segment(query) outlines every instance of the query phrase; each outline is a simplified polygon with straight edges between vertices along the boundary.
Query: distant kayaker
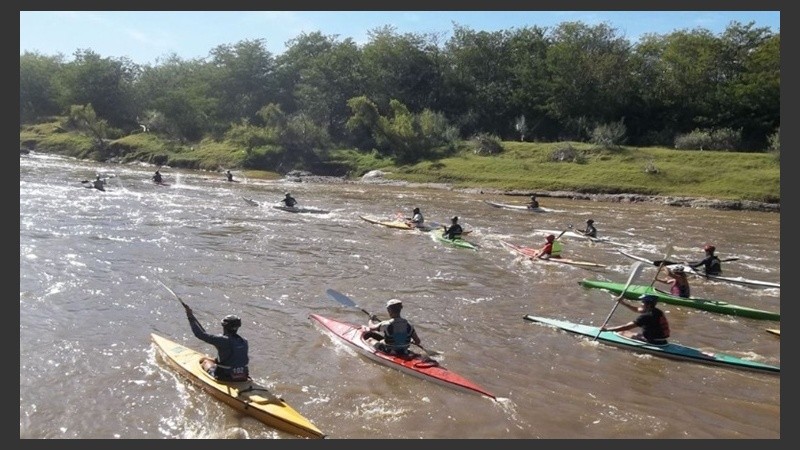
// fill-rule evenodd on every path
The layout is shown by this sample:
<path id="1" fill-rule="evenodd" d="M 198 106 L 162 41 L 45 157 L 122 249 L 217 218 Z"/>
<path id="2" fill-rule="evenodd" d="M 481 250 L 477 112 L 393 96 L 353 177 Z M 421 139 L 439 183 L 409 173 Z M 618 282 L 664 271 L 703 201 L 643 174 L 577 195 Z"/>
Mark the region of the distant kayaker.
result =
<path id="1" fill-rule="evenodd" d="M 666 317 L 660 309 L 656 307 L 658 299 L 655 295 L 645 294 L 638 298 L 643 302 L 641 307 L 631 305 L 622 298 L 619 301 L 622 305 L 635 312 L 640 312 L 639 316 L 635 319 L 627 324 L 611 327 L 602 326 L 600 330 L 607 331 L 621 331 L 623 336 L 657 345 L 662 345 L 667 344 L 670 333 L 669 325 Z M 640 332 L 629 331 L 638 327 L 642 328 Z"/>
<path id="2" fill-rule="evenodd" d="M 93 182 L 93 187 L 99 190 L 104 191 L 105 182 L 104 178 L 103 180 L 99 174 L 98 174 Z"/>
<path id="3" fill-rule="evenodd" d="M 720 259 L 715 254 L 715 245 L 707 244 L 702 248 L 705 252 L 705 258 L 699 262 L 689 263 L 685 264 L 692 268 L 696 269 L 702 265 L 705 275 L 722 275 L 721 263 Z"/>
<path id="4" fill-rule="evenodd" d="M 159 170 L 156 170 L 155 174 L 153 175 L 152 180 L 156 183 L 162 183 L 163 181 L 162 175 L 161 175 Z"/>
<path id="5" fill-rule="evenodd" d="M 246 381 L 249 377 L 249 348 L 248 341 L 237 333 L 242 323 L 241 319 L 235 315 L 227 315 L 222 320 L 223 334 L 216 335 L 206 332 L 194 315 L 190 306 L 184 305 L 185 310 L 193 333 L 197 338 L 214 346 L 219 354 L 216 358 L 202 357 L 201 362 L 203 369 L 216 379 L 224 381 Z"/>
<path id="6" fill-rule="evenodd" d="M 387 303 L 387 311 L 390 317 L 388 320 L 380 321 L 376 315 L 371 316 L 367 326 L 364 327 L 365 332 L 364 339 L 374 339 L 374 345 L 378 350 L 395 355 L 406 355 L 412 342 L 417 345 L 420 345 L 421 341 L 414 328 L 405 318 L 401 317 L 402 303 L 399 299 L 390 299 Z"/>
<path id="7" fill-rule="evenodd" d="M 226 175 L 228 183 L 229 182 L 233 182 L 233 175 L 230 170 L 227 170 Z"/>
<path id="8" fill-rule="evenodd" d="M 668 279 L 656 278 L 657 281 L 670 285 L 670 294 L 676 296 L 684 298 L 690 298 L 690 289 L 689 282 L 684 269 L 683 266 L 677 265 L 679 266 L 667 267 L 667 271 Z"/>
<path id="9" fill-rule="evenodd" d="M 535 258 L 544 259 L 548 259 L 552 257 L 560 257 L 562 248 L 561 243 L 557 240 L 555 235 L 550 234 L 546 237 L 546 241 L 544 245 L 541 249 L 537 251 Z"/>
<path id="10" fill-rule="evenodd" d="M 535 195 L 532 195 L 528 204 L 527 205 L 528 208 L 531 209 L 539 208 L 539 203 Z"/>
<path id="11" fill-rule="evenodd" d="M 297 203 L 297 201 L 293 198 L 289 192 L 285 192 L 285 198 L 281 201 L 288 207 L 294 207 Z"/>
<path id="12" fill-rule="evenodd" d="M 443 237 L 453 240 L 453 239 L 460 238 L 463 233 L 463 229 L 460 224 L 458 224 L 459 216 L 455 216 L 451 218 L 451 226 L 449 227 L 442 225 L 443 229 L 444 229 L 443 233 Z"/>
<path id="13" fill-rule="evenodd" d="M 597 237 L 597 230 L 593 224 L 594 224 L 594 220 L 589 218 L 586 222 L 586 228 L 582 230 L 577 230 L 580 232 L 585 236 L 593 237 Z"/>
<path id="14" fill-rule="evenodd" d="M 420 211 L 420 208 L 417 207 L 413 209 L 413 216 L 410 218 L 406 218 L 406 222 L 413 227 L 420 228 L 424 226 L 424 218 Z"/>

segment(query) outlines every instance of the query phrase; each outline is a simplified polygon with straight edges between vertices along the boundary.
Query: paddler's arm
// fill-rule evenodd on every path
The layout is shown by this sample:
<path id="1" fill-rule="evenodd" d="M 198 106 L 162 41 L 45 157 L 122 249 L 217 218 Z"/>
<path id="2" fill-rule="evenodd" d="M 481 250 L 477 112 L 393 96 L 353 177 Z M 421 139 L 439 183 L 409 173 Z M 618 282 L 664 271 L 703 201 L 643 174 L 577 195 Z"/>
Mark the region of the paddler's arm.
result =
<path id="1" fill-rule="evenodd" d="M 634 322 L 630 322 L 626 324 L 613 327 L 606 327 L 606 326 L 599 328 L 603 331 L 624 331 L 632 329 L 638 326 Z"/>

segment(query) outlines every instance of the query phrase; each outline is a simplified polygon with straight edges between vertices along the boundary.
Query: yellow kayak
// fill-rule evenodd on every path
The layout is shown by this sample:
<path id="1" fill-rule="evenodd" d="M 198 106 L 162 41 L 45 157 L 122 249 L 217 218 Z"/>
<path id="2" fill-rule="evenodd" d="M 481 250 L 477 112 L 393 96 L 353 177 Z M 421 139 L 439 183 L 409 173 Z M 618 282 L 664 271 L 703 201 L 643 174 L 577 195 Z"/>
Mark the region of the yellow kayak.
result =
<path id="1" fill-rule="evenodd" d="M 185 377 L 219 400 L 239 411 L 249 415 L 273 428 L 302 437 L 313 438 L 324 438 L 325 436 L 314 424 L 266 388 L 257 384 L 252 380 L 237 382 L 221 382 L 216 380 L 203 369 L 200 364 L 200 358 L 205 355 L 156 334 L 151 334 L 152 340 L 164 356 L 167 363 Z"/>
<path id="2" fill-rule="evenodd" d="M 766 331 L 770 333 L 775 335 L 780 336 L 780 329 L 766 329 Z"/>

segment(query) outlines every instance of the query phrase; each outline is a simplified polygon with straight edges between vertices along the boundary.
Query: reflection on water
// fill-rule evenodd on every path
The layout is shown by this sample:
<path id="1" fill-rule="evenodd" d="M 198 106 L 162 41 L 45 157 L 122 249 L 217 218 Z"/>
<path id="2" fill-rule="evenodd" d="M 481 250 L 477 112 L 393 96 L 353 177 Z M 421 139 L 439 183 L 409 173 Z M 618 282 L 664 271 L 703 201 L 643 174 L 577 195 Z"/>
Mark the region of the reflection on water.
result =
<path id="1" fill-rule="evenodd" d="M 161 279 L 190 305 L 208 330 L 218 330 L 220 317 L 233 312 L 244 318 L 241 333 L 251 342 L 251 373 L 333 438 L 780 438 L 780 377 L 667 360 L 610 347 L 522 320 L 525 313 L 598 325 L 614 306 L 608 293 L 579 287 L 577 281 L 587 278 L 625 282 L 632 263 L 619 249 L 658 260 L 671 243 L 675 260 L 700 259 L 704 242 L 713 242 L 722 258 L 740 258 L 724 265 L 725 275 L 780 282 L 780 214 L 540 198 L 541 205 L 564 212 L 536 214 L 493 208 L 481 200 L 515 203 L 518 199 L 427 188 L 360 184 L 314 184 L 247 180 L 226 184 L 223 174 L 163 168 L 168 187 L 151 183 L 152 167 L 107 165 L 33 153 L 20 158 L 20 438 L 292 438 L 218 403 L 170 370 L 152 348 L 149 333 L 156 333 L 210 353 L 213 349 L 192 336 L 181 305 L 156 281 Z M 496 403 L 414 378 L 373 363 L 338 345 L 310 324 L 309 312 L 362 324 L 367 316 L 325 297 L 327 287 L 346 293 L 367 311 L 382 314 L 388 297 L 404 299 L 404 315 L 416 325 L 425 347 L 441 352 L 440 363 L 504 398 Z M 780 338 L 764 331 L 779 324 L 660 305 L 668 313 L 674 342 L 780 365 Z M 546 231 L 579 227 L 590 217 L 604 235 L 623 246 L 564 238 L 564 256 L 604 264 L 599 270 L 521 260 L 502 246 L 501 241 L 540 248 Z M 418 206 L 428 220 L 444 223 L 457 214 L 479 251 L 443 246 L 428 234 L 386 228 L 363 221 L 358 215 L 393 218 Z M 692 279 L 693 295 L 780 312 L 780 290 L 751 288 Z M 330 210 L 331 214 L 293 214 L 271 208 L 287 189 L 304 206 Z M 80 182 L 100 171 L 113 175 L 105 192 L 82 188 Z M 635 283 L 652 283 L 656 268 L 646 266 Z M 619 307 L 610 323 L 624 323 L 635 316 Z"/>

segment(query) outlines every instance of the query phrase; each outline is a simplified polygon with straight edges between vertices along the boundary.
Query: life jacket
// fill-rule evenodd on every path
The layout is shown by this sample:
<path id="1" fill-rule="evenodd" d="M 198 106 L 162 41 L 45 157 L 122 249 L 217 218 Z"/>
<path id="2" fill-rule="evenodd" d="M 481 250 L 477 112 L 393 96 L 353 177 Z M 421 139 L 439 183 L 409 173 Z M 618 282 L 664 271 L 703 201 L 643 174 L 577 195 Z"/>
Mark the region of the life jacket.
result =
<path id="1" fill-rule="evenodd" d="M 552 247 L 551 256 L 556 257 L 557 257 L 561 256 L 562 246 L 561 242 L 557 240 L 556 240 L 552 243 Z"/>
<path id="2" fill-rule="evenodd" d="M 399 317 L 392 320 L 392 322 L 386 327 L 386 331 L 384 341 L 385 348 L 389 351 L 399 354 L 403 354 L 407 353 L 411 342 L 411 336 L 413 329 L 408 321 Z"/>
<path id="3" fill-rule="evenodd" d="M 706 272 L 707 274 L 716 275 L 720 274 L 722 272 L 720 259 L 716 256 L 713 256 L 707 268 L 706 267 Z"/>

